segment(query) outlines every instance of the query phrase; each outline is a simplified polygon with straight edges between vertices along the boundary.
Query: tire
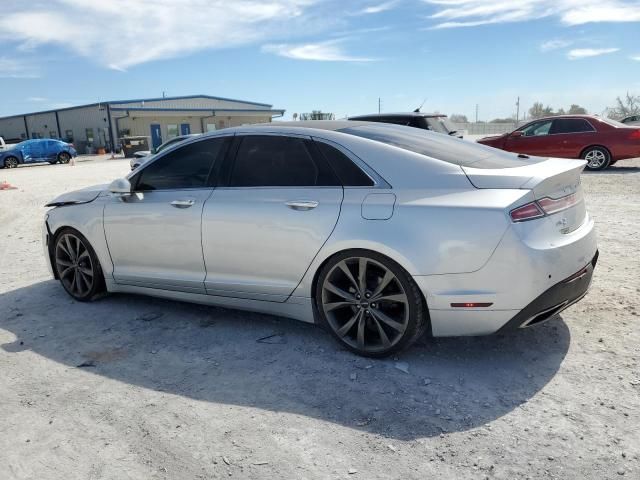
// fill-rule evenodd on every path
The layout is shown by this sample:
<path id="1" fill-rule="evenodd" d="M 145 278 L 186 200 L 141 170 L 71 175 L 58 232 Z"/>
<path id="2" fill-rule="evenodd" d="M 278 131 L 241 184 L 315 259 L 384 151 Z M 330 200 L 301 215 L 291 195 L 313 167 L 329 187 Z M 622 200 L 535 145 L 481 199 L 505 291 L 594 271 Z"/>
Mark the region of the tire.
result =
<path id="1" fill-rule="evenodd" d="M 94 250 L 86 238 L 79 232 L 71 228 L 63 228 L 55 237 L 52 255 L 52 264 L 63 287 L 71 297 L 79 301 L 84 302 L 90 301 L 105 290 L 104 278 L 100 264 Z"/>
<path id="2" fill-rule="evenodd" d="M 593 146 L 585 149 L 580 157 L 588 162 L 586 168 L 593 171 L 603 170 L 607 168 L 610 164 L 611 160 L 611 154 L 606 148 L 597 146 Z"/>
<path id="3" fill-rule="evenodd" d="M 62 152 L 58 154 L 58 161 L 62 164 L 66 164 L 70 162 L 71 156 L 69 153 L 65 152 Z"/>
<path id="4" fill-rule="evenodd" d="M 322 268 L 317 277 L 315 292 L 315 305 L 320 323 L 346 348 L 359 355 L 368 357 L 381 358 L 406 349 L 424 334 L 429 324 L 427 307 L 415 282 L 407 272 L 397 263 L 378 253 L 366 250 L 350 250 L 333 255 Z M 360 275 L 363 270 L 365 273 L 363 282 Z"/>
<path id="5" fill-rule="evenodd" d="M 7 168 L 17 168 L 19 164 L 19 162 L 17 158 L 12 156 L 10 157 L 5 158 L 4 163 L 4 167 Z"/>

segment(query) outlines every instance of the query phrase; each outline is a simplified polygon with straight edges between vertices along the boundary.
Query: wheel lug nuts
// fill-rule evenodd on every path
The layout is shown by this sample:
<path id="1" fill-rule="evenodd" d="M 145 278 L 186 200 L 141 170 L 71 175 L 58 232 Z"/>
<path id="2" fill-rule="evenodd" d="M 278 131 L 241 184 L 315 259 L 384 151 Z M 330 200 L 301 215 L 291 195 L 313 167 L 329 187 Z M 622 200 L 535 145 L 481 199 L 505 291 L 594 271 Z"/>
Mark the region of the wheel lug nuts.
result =
<path id="1" fill-rule="evenodd" d="M 365 296 L 366 298 L 370 298 L 371 294 L 370 293 L 366 293 Z"/>
<path id="2" fill-rule="evenodd" d="M 372 308 L 376 308 L 376 304 L 374 303 L 372 303 L 371 306 Z"/>
<path id="3" fill-rule="evenodd" d="M 359 300 L 361 297 L 358 293 L 356 296 L 356 300 L 357 298 Z"/>

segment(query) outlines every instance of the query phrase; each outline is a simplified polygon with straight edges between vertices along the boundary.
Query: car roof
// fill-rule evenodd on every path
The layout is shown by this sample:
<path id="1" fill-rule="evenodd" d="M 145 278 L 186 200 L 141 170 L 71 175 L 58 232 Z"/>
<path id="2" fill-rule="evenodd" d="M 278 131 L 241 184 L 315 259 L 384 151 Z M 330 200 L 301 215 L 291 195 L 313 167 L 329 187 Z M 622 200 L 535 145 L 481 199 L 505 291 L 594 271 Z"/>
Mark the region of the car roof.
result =
<path id="1" fill-rule="evenodd" d="M 446 114 L 435 113 L 413 112 L 396 112 L 392 113 L 381 113 L 361 115 L 351 116 L 347 118 L 357 120 L 357 119 L 374 118 L 399 117 L 409 117 L 413 118 L 430 117 L 447 117 Z"/>
<path id="2" fill-rule="evenodd" d="M 600 120 L 599 116 L 584 114 L 567 114 L 565 115 L 557 115 L 542 117 L 530 120 L 529 123 L 535 121 L 549 120 L 558 119 L 573 119 L 571 118 L 579 119 L 596 120 Z"/>

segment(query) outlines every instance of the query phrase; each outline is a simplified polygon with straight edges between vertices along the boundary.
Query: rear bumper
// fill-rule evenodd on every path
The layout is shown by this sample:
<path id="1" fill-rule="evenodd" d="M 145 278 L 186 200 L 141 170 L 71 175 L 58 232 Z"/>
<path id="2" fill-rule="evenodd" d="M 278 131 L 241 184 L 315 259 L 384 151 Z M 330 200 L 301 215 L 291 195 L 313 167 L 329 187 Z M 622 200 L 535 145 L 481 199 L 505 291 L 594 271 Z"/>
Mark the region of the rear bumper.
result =
<path id="1" fill-rule="evenodd" d="M 530 303 L 503 326 L 498 333 L 527 327 L 542 323 L 577 302 L 585 296 L 591 283 L 593 272 L 597 263 L 599 252 L 597 252 L 589 264 L 574 274 L 553 286 L 544 292 Z"/>

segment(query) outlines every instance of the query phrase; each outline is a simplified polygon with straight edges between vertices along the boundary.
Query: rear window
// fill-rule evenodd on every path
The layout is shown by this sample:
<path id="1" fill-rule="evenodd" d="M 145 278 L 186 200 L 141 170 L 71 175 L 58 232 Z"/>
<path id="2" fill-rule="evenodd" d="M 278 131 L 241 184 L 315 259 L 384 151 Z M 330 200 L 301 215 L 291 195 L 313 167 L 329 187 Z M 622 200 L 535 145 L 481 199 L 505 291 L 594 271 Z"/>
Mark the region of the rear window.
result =
<path id="1" fill-rule="evenodd" d="M 340 132 L 376 141 L 453 164 L 462 166 L 488 169 L 517 167 L 537 163 L 545 160 L 538 157 L 531 157 L 521 158 L 516 154 L 457 138 L 427 131 L 389 125 L 367 125 L 339 129 Z"/>

